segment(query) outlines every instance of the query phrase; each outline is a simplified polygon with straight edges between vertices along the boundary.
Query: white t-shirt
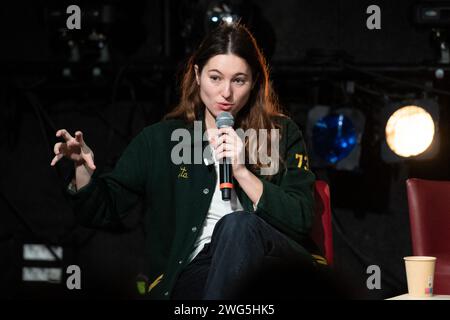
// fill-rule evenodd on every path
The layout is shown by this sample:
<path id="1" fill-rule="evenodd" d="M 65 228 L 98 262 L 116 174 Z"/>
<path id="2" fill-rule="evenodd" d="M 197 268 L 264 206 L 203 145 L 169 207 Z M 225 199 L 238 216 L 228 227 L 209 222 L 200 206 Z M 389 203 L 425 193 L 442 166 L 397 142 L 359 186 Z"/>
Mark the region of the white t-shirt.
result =
<path id="1" fill-rule="evenodd" d="M 215 225 L 220 218 L 227 214 L 237 211 L 244 210 L 238 198 L 234 189 L 231 190 L 231 197 L 230 201 L 223 201 L 220 188 L 219 189 L 220 179 L 219 166 L 219 162 L 215 158 L 213 159 L 217 177 L 217 180 L 215 189 L 210 206 L 209 210 L 201 230 L 197 239 L 194 245 L 194 249 L 189 258 L 189 261 L 192 261 L 195 257 L 203 248 L 205 244 L 210 242 L 211 238 Z M 205 163 L 209 160 L 205 159 Z"/>

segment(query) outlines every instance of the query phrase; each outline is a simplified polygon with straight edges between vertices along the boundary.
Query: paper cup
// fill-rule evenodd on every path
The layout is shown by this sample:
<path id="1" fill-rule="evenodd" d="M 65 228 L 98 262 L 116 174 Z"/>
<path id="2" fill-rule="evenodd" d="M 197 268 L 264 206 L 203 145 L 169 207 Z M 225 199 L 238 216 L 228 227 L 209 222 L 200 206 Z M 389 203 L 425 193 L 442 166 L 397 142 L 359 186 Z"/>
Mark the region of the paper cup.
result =
<path id="1" fill-rule="evenodd" d="M 404 257 L 409 295 L 413 297 L 429 297 L 433 295 L 434 272 L 435 268 L 436 257 L 426 256 L 407 256 L 409 257 Z"/>

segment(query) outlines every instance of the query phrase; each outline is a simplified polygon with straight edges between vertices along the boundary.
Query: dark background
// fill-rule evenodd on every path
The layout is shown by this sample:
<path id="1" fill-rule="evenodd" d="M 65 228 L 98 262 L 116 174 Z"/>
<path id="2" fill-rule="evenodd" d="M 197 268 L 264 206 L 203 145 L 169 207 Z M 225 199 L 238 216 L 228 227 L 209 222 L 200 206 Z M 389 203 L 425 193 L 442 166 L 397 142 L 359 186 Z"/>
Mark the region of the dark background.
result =
<path id="1" fill-rule="evenodd" d="M 65 193 L 72 165 L 64 160 L 55 168 L 50 168 L 56 129 L 82 130 L 88 143 L 95 152 L 97 168 L 102 171 L 110 171 L 124 148 L 142 128 L 156 122 L 176 104 L 179 95 L 176 89 L 179 72 L 191 50 L 205 32 L 205 7 L 210 1 L 155 0 L 123 1 L 18 1 L 3 3 L 0 10 L 1 32 L 0 69 L 0 279 L 0 296 L 8 298 L 112 297 L 137 298 L 135 279 L 142 271 L 143 236 L 140 205 L 125 220 L 126 228 L 118 233 L 85 229 L 74 224 L 74 216 Z M 412 254 L 405 181 L 409 177 L 443 180 L 450 180 L 448 133 L 449 113 L 448 73 L 441 80 L 435 77 L 435 69 L 449 70 L 448 64 L 440 64 L 438 46 L 432 39 L 431 27 L 417 27 L 412 20 L 412 5 L 417 2 L 407 0 L 385 1 L 346 0 L 330 1 L 262 0 L 241 4 L 244 18 L 265 52 L 271 68 L 273 81 L 281 102 L 306 134 L 307 112 L 315 105 L 356 108 L 366 117 L 359 162 L 353 171 L 339 170 L 332 166 L 316 166 L 312 157 L 312 168 L 316 175 L 330 184 L 333 210 L 335 269 L 347 275 L 354 285 L 361 287 L 361 299 L 380 299 L 407 292 L 403 257 Z M 433 158 L 390 163 L 384 162 L 381 153 L 384 106 L 423 97 L 434 99 L 439 104 L 439 150 Z M 75 292 L 66 289 L 64 284 L 21 282 L 22 267 L 30 263 L 22 259 L 23 243 L 40 243 L 63 246 L 64 259 L 51 265 L 64 268 L 75 263 L 82 269 L 82 290 Z M 99 62 L 98 42 L 85 40 L 92 27 L 89 17 L 83 17 L 81 30 L 67 31 L 64 35 L 57 30 L 65 27 L 66 9 L 69 4 L 78 4 L 83 12 L 108 5 L 115 9 L 111 23 L 96 25 L 97 30 L 106 34 L 109 58 Z M 381 30 L 368 30 L 366 8 L 374 3 L 381 8 Z M 381 268 L 381 290 L 366 289 L 367 267 L 374 264 Z M 71 39 L 80 45 L 80 59 L 71 62 L 67 43 Z M 63 12 L 61 18 L 49 19 L 49 12 Z"/>

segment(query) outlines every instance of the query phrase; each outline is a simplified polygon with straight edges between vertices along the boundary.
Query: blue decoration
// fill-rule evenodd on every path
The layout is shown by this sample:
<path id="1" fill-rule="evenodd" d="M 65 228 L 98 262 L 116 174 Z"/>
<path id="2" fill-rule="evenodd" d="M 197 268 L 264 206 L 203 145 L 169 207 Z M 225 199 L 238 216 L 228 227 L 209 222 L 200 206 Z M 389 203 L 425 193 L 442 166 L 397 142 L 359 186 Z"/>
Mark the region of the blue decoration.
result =
<path id="1" fill-rule="evenodd" d="M 314 126 L 312 134 L 313 146 L 315 153 L 323 160 L 331 164 L 335 164 L 349 155 L 354 148 L 357 142 L 356 130 L 351 120 L 347 117 L 341 114 L 330 114 L 317 121 Z"/>

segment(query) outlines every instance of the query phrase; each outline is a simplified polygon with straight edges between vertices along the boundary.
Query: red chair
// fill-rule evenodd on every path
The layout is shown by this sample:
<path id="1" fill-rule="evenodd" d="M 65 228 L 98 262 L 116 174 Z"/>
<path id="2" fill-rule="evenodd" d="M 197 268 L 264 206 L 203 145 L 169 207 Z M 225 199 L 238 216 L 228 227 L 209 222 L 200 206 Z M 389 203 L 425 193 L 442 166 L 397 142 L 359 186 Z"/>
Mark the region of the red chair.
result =
<path id="1" fill-rule="evenodd" d="M 437 257 L 435 270 L 434 293 L 439 294 L 450 294 L 450 181 L 437 181 L 417 179 L 408 179 L 406 182 L 408 199 L 413 255 L 433 256 Z"/>
<path id="2" fill-rule="evenodd" d="M 318 180 L 315 183 L 315 203 L 316 207 L 315 212 L 315 219 L 312 230 L 312 238 L 319 247 L 319 248 L 326 258 L 328 265 L 333 265 L 333 245 L 332 222 L 331 215 L 330 192 L 328 184 L 324 181 Z"/>

